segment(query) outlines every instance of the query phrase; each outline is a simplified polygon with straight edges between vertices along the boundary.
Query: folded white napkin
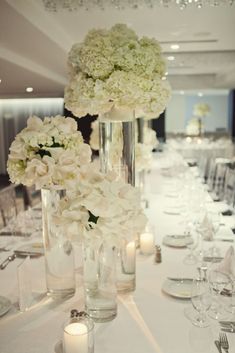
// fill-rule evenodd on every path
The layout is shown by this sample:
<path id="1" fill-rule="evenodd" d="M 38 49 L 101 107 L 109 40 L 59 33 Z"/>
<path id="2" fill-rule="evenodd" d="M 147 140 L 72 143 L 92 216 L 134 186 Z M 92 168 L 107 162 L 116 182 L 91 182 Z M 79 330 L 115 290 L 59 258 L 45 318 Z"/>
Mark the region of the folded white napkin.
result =
<path id="1" fill-rule="evenodd" d="M 235 279 L 235 256 L 234 247 L 232 246 L 230 246 L 226 253 L 224 258 L 220 263 L 217 268 L 218 271 L 225 273 L 231 276 Z"/>
<path id="2" fill-rule="evenodd" d="M 200 225 L 200 230 L 202 234 L 204 240 L 211 241 L 213 240 L 213 236 L 214 234 L 212 221 L 208 217 L 206 213 Z"/>

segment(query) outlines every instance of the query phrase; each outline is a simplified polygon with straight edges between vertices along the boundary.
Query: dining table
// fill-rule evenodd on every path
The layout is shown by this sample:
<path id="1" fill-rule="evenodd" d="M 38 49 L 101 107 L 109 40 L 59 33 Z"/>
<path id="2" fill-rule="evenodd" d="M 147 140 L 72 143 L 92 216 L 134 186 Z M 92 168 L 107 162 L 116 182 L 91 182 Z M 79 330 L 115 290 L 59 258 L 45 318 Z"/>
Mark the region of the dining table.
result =
<path id="1" fill-rule="evenodd" d="M 187 308 L 192 308 L 190 296 L 178 296 L 166 291 L 168 278 L 195 278 L 198 274 L 197 264 L 192 265 L 186 264 L 184 260 L 189 251 L 186 246 L 178 247 L 165 245 L 164 240 L 167 235 L 182 234 L 184 225 L 184 214 L 177 210 L 178 196 L 182 193 L 176 187 L 183 184 L 185 171 L 190 171 L 196 180 L 200 178 L 196 167 L 189 167 L 180 154 L 167 147 L 162 152 L 154 153 L 151 169 L 146 173 L 144 197 L 147 201 L 145 205 L 145 212 L 151 229 L 154 234 L 155 244 L 161 247 L 161 262 L 155 262 L 155 254 L 144 255 L 137 248 L 136 265 L 136 290 L 128 293 L 118 294 L 118 313 L 114 320 L 103 323 L 95 323 L 94 334 L 95 338 L 94 353 L 214 353 L 218 352 L 214 342 L 219 336 L 221 329 L 217 320 L 210 319 L 210 325 L 205 328 L 196 327 L 185 314 Z M 9 299 L 12 304 L 8 312 L 0 317 L 0 353 L 62 353 L 58 347 L 58 343 L 62 339 L 63 325 L 69 317 L 71 309 L 84 310 L 84 294 L 81 252 L 78 247 L 76 253 L 77 258 L 76 283 L 76 292 L 74 296 L 66 300 L 55 300 L 46 294 L 46 289 L 44 256 L 33 257 L 29 259 L 29 268 L 27 275 L 30 279 L 32 298 L 31 305 L 25 310 L 19 310 L 19 290 L 23 280 L 19 276 L 19 270 L 24 259 L 17 257 L 7 265 L 5 269 L 0 270 L 0 295 Z M 0 235 L 0 248 L 4 246 L 7 251 L 0 251 L 0 263 L 17 248 L 28 245 L 42 242 L 41 230 L 37 229 L 28 237 Z M 234 216 L 223 216 L 218 238 L 216 242 L 223 257 L 230 246 L 234 246 L 235 237 L 231 229 L 235 222 Z M 206 202 L 208 207 L 216 207 L 218 211 L 227 206 L 220 202 L 214 203 L 209 194 Z M 227 333 L 230 353 L 235 353 L 235 333 Z M 211 246 L 211 242 L 204 241 L 204 251 Z M 169 212 L 169 208 L 173 209 L 173 204 L 177 212 Z"/>

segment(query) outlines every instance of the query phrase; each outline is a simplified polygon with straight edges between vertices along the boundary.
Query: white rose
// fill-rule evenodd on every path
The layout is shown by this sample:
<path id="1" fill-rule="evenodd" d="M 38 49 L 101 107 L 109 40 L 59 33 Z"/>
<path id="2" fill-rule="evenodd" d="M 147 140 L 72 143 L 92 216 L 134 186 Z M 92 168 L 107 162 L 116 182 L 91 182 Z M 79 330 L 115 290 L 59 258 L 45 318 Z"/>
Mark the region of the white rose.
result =
<path id="1" fill-rule="evenodd" d="M 31 184 L 35 183 L 37 189 L 40 188 L 44 187 L 49 186 L 52 184 L 52 177 L 54 170 L 54 161 L 51 157 L 47 156 L 44 156 L 41 160 L 35 158 L 28 162 L 27 166 L 25 170 L 25 179 L 30 181 Z"/>
<path id="2" fill-rule="evenodd" d="M 72 118 L 68 117 L 66 118 L 58 115 L 53 118 L 53 123 L 57 128 L 57 129 L 65 134 L 69 134 L 73 133 L 77 131 L 77 125 L 76 121 Z"/>
<path id="3" fill-rule="evenodd" d="M 27 129 L 33 131 L 40 131 L 42 128 L 43 123 L 41 119 L 36 116 L 34 116 L 30 117 L 27 121 Z"/>
<path id="4" fill-rule="evenodd" d="M 17 139 L 13 141 L 10 147 L 10 154 L 9 158 L 12 159 L 16 159 L 25 160 L 27 157 L 27 151 L 25 147 L 25 145 L 23 141 L 19 139 Z"/>

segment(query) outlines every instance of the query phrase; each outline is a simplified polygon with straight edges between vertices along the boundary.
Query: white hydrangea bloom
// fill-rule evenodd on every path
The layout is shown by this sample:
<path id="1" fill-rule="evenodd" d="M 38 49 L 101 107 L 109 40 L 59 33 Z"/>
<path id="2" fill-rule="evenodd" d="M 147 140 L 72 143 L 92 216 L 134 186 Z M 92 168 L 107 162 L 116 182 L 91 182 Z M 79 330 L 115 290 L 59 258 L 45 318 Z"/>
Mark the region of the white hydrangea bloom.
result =
<path id="1" fill-rule="evenodd" d="M 67 192 L 67 196 L 61 201 L 59 214 L 57 214 L 56 221 L 67 229 L 68 225 L 70 228 L 70 236 L 76 240 L 79 234 L 86 238 L 102 237 L 113 242 L 117 242 L 122 238 L 134 238 L 136 234 L 142 232 L 146 223 L 146 218 L 141 208 L 139 191 L 130 185 L 118 180 L 117 182 L 115 173 L 101 174 L 92 164 L 81 169 L 81 178 L 82 182 L 75 182 Z M 71 227 L 71 221 L 73 224 L 73 233 Z"/>
<path id="2" fill-rule="evenodd" d="M 149 127 L 145 126 L 144 129 L 144 144 L 148 146 L 152 150 L 158 146 L 159 142 L 157 138 L 156 131 Z"/>
<path id="3" fill-rule="evenodd" d="M 65 187 L 68 182 L 72 179 L 77 178 L 81 166 L 90 162 L 91 156 L 91 150 L 89 146 L 83 142 L 82 134 L 77 129 L 76 120 L 58 115 L 54 117 L 46 117 L 42 120 L 35 116 L 29 118 L 27 122 L 27 127 L 20 132 L 15 138 L 10 147 L 10 153 L 8 159 L 7 168 L 10 178 L 13 183 L 21 183 L 28 186 L 35 185 L 37 189 L 45 187 Z"/>
<path id="4" fill-rule="evenodd" d="M 135 167 L 136 165 L 136 171 L 139 172 L 146 169 L 150 169 L 153 159 L 152 152 L 152 148 L 151 148 L 143 143 L 136 143 L 135 148 L 135 158 L 136 162 Z"/>
<path id="5" fill-rule="evenodd" d="M 96 120 L 91 123 L 91 125 L 92 131 L 90 136 L 90 140 L 89 143 L 92 149 L 98 151 L 99 149 L 99 124 L 98 120 Z"/>
<path id="6" fill-rule="evenodd" d="M 70 72 L 70 81 L 65 90 L 65 102 L 66 108 L 72 111 L 75 116 L 81 117 L 87 114 L 96 115 L 101 115 L 110 111 L 113 107 L 122 109 L 125 108 L 136 110 L 138 116 L 157 117 L 163 112 L 170 97 L 170 87 L 168 83 L 162 79 L 166 70 L 166 66 L 161 52 L 161 48 L 159 44 L 155 39 L 151 39 L 144 37 L 139 39 L 133 30 L 129 29 L 126 25 L 119 24 L 114 26 L 109 30 L 93 30 L 88 33 L 83 43 L 74 45 L 70 51 L 68 59 L 68 64 Z"/>
<path id="7" fill-rule="evenodd" d="M 195 105 L 194 104 L 193 114 L 197 117 L 205 117 L 209 115 L 210 113 L 210 106 L 208 104 L 204 103 L 199 103 Z"/>
<path id="8" fill-rule="evenodd" d="M 204 126 L 201 121 L 197 118 L 193 118 L 189 120 L 186 127 L 186 134 L 190 136 L 199 136 L 204 130 Z"/>

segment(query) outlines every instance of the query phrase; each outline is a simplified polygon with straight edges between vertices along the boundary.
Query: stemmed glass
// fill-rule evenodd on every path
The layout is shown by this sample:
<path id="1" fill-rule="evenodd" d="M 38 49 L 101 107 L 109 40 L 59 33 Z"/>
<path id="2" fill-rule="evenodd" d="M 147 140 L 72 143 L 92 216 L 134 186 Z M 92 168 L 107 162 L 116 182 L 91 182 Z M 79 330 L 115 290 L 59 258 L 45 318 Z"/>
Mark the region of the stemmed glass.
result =
<path id="1" fill-rule="evenodd" d="M 210 286 L 212 295 L 212 299 L 213 303 L 210 309 L 209 314 L 210 317 L 216 320 L 220 320 L 224 319 L 228 316 L 225 312 L 222 303 L 222 299 L 221 294 L 231 285 L 231 281 L 230 277 L 226 274 L 220 271 L 215 268 L 212 268 L 209 272 L 208 279 Z"/>
<path id="2" fill-rule="evenodd" d="M 220 255 L 220 251 L 218 247 L 216 247 L 215 242 L 215 237 L 218 232 L 220 228 L 221 220 L 221 214 L 217 212 L 209 212 L 208 215 L 210 222 L 211 220 L 213 235 L 213 240 L 212 238 L 213 243 L 212 247 L 209 250 L 212 257 L 216 257 Z"/>
<path id="3" fill-rule="evenodd" d="M 235 321 L 235 277 L 232 275 L 230 275 L 230 284 L 225 287 L 223 291 L 223 293 L 225 297 L 227 300 L 223 300 L 226 301 L 226 306 L 225 310 L 229 312 L 231 317 L 228 319 Z"/>
<path id="4" fill-rule="evenodd" d="M 184 263 L 190 265 L 196 264 L 198 260 L 197 256 L 196 256 L 194 251 L 197 247 L 198 245 L 198 234 L 193 230 L 191 230 L 188 237 L 186 245 L 190 252 L 189 253 L 184 259 Z"/>
<path id="5" fill-rule="evenodd" d="M 194 308 L 198 313 L 198 314 L 194 320 L 192 320 L 192 323 L 197 326 L 203 328 L 209 326 L 209 322 L 207 318 L 206 313 L 209 309 L 211 305 L 211 297 L 210 288 L 209 284 L 207 280 L 202 278 L 198 278 L 200 279 L 195 279 L 192 284 L 191 295 L 191 301 Z"/>
<path id="6" fill-rule="evenodd" d="M 9 232 L 11 236 L 11 241 L 8 242 L 8 245 L 14 244 L 16 240 L 15 235 L 16 237 L 16 219 L 17 213 L 16 215 L 16 210 L 14 207 L 5 208 L 7 209 L 4 212 L 7 223 L 7 225 L 6 227 Z"/>

